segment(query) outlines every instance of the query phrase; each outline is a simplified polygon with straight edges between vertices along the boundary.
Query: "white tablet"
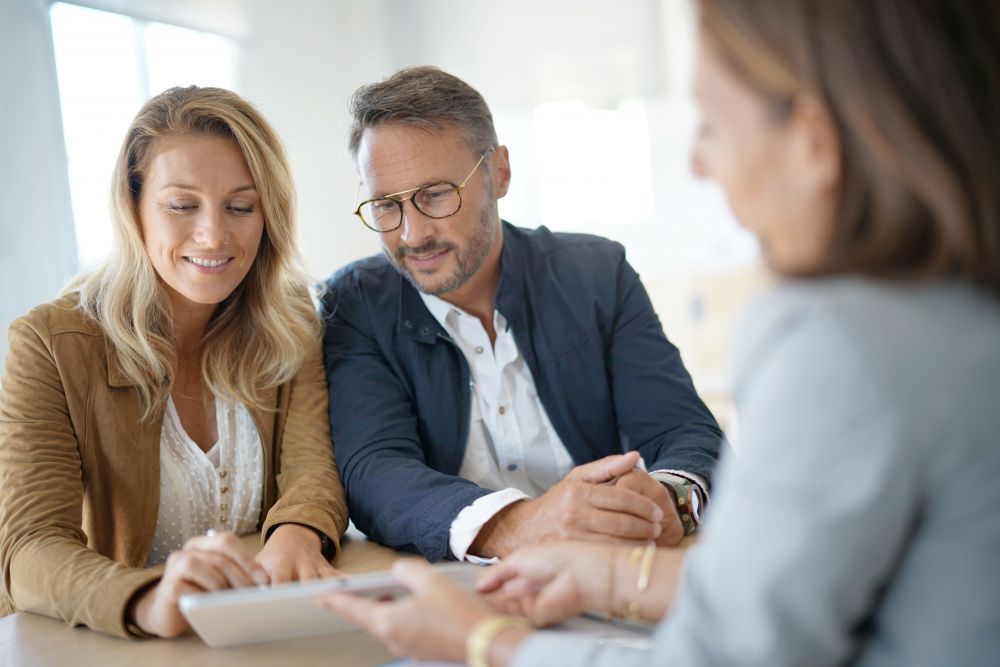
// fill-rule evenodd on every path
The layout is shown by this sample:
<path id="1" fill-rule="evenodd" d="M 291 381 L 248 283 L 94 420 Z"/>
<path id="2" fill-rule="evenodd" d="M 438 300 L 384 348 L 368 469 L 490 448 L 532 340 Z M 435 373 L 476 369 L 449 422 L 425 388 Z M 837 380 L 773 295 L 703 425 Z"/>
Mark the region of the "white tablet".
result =
<path id="1" fill-rule="evenodd" d="M 267 586 L 183 595 L 179 602 L 180 611 L 194 631 L 211 647 L 225 647 L 251 643 L 288 639 L 353 630 L 357 627 L 316 603 L 316 597 L 335 590 L 349 592 L 373 599 L 387 600 L 405 596 L 410 593 L 387 571 L 307 582 L 296 582 Z M 469 590 L 474 590 L 476 578 L 482 568 L 467 563 L 435 564 L 435 569 Z"/>

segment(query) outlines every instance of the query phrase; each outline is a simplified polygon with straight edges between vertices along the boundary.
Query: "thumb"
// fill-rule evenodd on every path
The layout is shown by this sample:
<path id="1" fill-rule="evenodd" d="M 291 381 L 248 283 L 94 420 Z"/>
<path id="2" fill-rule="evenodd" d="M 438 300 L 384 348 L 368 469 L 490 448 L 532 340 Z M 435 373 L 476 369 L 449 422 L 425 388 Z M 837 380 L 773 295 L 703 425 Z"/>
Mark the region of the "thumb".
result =
<path id="1" fill-rule="evenodd" d="M 638 461 L 639 456 L 638 452 L 632 451 L 621 455 L 611 455 L 595 461 L 575 467 L 567 476 L 568 478 L 591 483 L 602 483 L 610 481 L 632 470 Z"/>
<path id="2" fill-rule="evenodd" d="M 414 558 L 402 558 L 394 563 L 392 567 L 392 573 L 400 583 L 413 592 L 418 594 L 433 588 L 440 575 L 435 571 L 433 566 L 422 560 Z"/>

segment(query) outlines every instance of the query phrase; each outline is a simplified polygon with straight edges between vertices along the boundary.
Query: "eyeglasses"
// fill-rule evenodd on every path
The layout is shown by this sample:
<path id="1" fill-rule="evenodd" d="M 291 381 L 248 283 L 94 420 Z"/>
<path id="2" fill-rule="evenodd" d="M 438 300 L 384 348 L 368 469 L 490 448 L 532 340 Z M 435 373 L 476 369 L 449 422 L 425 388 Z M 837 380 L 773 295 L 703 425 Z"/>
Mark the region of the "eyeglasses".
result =
<path id="1" fill-rule="evenodd" d="M 362 202 L 354 212 L 368 228 L 380 233 L 389 232 L 401 227 L 403 218 L 403 203 L 409 200 L 421 214 L 434 219 L 440 219 L 452 216 L 460 210 L 462 202 L 461 191 L 489 153 L 495 149 L 491 148 L 483 154 L 463 181 L 459 184 L 443 181 L 382 196 Z"/>

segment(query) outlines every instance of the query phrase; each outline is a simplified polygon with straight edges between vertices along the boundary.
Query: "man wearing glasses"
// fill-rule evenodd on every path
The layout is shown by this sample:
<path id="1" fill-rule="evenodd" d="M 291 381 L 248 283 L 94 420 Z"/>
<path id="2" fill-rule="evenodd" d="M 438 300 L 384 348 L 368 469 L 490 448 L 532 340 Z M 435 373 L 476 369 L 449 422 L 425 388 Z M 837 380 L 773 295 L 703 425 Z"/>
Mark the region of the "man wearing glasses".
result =
<path id="1" fill-rule="evenodd" d="M 431 560 L 502 557 L 520 545 L 555 539 L 583 539 L 673 545 L 696 528 L 722 444 L 722 431 L 696 393 L 676 349 L 666 339 L 646 293 L 619 244 L 598 237 L 519 228 L 499 219 L 497 200 L 506 194 L 511 176 L 507 147 L 498 145 L 490 111 L 480 94 L 462 81 L 433 67 L 405 69 L 381 82 L 361 87 L 353 96 L 350 147 L 361 179 L 357 219 L 381 238 L 384 254 L 351 263 L 330 279 L 321 305 L 334 446 L 355 524 L 367 535 L 394 548 L 417 551 Z"/>

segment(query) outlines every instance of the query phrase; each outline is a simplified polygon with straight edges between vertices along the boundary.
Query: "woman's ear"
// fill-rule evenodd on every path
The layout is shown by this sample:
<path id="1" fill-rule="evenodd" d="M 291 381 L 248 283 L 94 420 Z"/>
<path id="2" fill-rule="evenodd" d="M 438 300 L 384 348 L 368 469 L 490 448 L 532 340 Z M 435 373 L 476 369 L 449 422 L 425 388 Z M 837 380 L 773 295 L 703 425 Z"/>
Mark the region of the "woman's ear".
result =
<path id="1" fill-rule="evenodd" d="M 840 141 L 835 124 L 826 107 L 812 95 L 798 95 L 792 108 L 790 121 L 794 137 L 792 149 L 796 170 L 817 193 L 827 193 L 838 190 L 840 184 L 842 167 Z"/>

